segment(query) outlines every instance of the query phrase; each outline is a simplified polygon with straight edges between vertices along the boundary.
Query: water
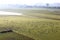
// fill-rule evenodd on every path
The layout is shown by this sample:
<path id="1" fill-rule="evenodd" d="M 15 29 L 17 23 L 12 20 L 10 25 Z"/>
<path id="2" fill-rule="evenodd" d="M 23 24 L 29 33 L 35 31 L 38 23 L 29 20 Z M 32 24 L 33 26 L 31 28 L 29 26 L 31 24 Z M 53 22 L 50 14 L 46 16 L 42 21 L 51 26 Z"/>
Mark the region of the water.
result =
<path id="1" fill-rule="evenodd" d="M 22 15 L 22 13 L 18 13 L 10 12 L 0 11 L 0 15 Z"/>

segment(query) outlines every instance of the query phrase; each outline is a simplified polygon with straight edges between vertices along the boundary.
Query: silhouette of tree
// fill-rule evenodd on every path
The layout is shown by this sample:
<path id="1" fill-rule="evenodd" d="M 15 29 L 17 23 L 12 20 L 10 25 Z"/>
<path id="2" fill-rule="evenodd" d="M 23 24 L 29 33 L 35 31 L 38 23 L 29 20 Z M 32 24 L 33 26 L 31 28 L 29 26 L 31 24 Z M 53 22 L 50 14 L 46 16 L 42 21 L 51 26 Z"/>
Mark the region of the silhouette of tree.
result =
<path id="1" fill-rule="evenodd" d="M 48 8 L 49 4 L 49 3 L 47 3 L 46 5 Z"/>

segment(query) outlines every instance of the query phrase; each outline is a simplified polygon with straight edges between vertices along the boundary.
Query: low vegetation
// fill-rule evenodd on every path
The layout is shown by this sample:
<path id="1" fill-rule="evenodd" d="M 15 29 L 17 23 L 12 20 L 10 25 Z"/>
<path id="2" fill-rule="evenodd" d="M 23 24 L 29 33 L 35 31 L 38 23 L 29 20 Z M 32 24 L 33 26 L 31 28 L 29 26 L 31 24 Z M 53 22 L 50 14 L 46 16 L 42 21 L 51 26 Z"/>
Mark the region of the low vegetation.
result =
<path id="1" fill-rule="evenodd" d="M 57 18 L 57 19 L 60 19 L 60 16 L 57 15 L 53 15 L 53 14 L 47 14 L 47 13 L 45 14 L 44 13 L 42 14 L 41 15 L 39 13 L 36 13 L 35 14 L 32 12 L 31 14 L 23 13 L 26 14 L 27 16 L 0 16 L 0 31 L 4 30 L 9 28 L 12 29 L 14 32 L 18 34 L 21 34 L 28 37 L 29 37 L 36 40 L 60 40 L 60 20 L 56 20 L 55 19 L 53 20 L 53 19 L 51 19 L 51 18 Z M 48 17 L 48 18 L 44 18 L 43 16 Z M 14 36 L 14 34 L 10 36 Z M 2 36 L 2 38 L 5 36 Z M 15 37 L 15 38 L 18 38 L 18 37 Z M 23 40 L 24 40 L 24 37 L 23 37 Z M 32 16 L 31 18 L 30 16 Z M 8 35 L 7 33 L 6 35 Z M 19 38 L 18 40 L 20 40 Z M 39 17 L 42 16 L 42 17 Z M 1 36 L 0 36 L 1 39 Z M 39 16 L 37 17 L 37 16 Z M 49 18 L 50 18 L 50 19 Z"/>

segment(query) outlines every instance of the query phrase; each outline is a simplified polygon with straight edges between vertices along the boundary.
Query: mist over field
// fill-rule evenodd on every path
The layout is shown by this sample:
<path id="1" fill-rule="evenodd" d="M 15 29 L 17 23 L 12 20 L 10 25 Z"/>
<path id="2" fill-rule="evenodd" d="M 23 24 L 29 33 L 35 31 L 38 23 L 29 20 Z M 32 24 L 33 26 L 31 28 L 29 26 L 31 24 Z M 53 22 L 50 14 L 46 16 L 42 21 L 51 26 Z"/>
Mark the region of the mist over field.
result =
<path id="1" fill-rule="evenodd" d="M 0 0 L 0 40 L 60 40 L 60 0 Z"/>
<path id="2" fill-rule="evenodd" d="M 34 3 L 36 4 L 31 5 L 33 4 L 27 5 L 29 4 L 0 4 L 0 9 L 13 9 L 26 8 L 59 8 L 60 10 L 60 3 Z"/>
<path id="3" fill-rule="evenodd" d="M 3 40 L 9 40 L 7 39 L 12 40 L 60 40 L 60 9 L 54 8 L 49 9 L 51 8 L 21 8 L 19 9 L 0 9 L 0 39 Z M 9 36 L 6 36 L 7 35 Z"/>

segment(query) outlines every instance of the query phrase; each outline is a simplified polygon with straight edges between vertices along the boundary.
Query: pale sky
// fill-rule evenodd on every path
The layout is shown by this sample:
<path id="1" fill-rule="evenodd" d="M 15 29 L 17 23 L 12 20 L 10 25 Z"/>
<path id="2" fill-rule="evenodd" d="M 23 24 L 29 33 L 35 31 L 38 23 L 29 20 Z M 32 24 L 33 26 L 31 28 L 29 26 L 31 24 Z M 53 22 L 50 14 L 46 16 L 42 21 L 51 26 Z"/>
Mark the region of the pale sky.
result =
<path id="1" fill-rule="evenodd" d="M 0 4 L 29 4 L 27 5 L 38 3 L 60 3 L 60 0 L 0 0 Z"/>

